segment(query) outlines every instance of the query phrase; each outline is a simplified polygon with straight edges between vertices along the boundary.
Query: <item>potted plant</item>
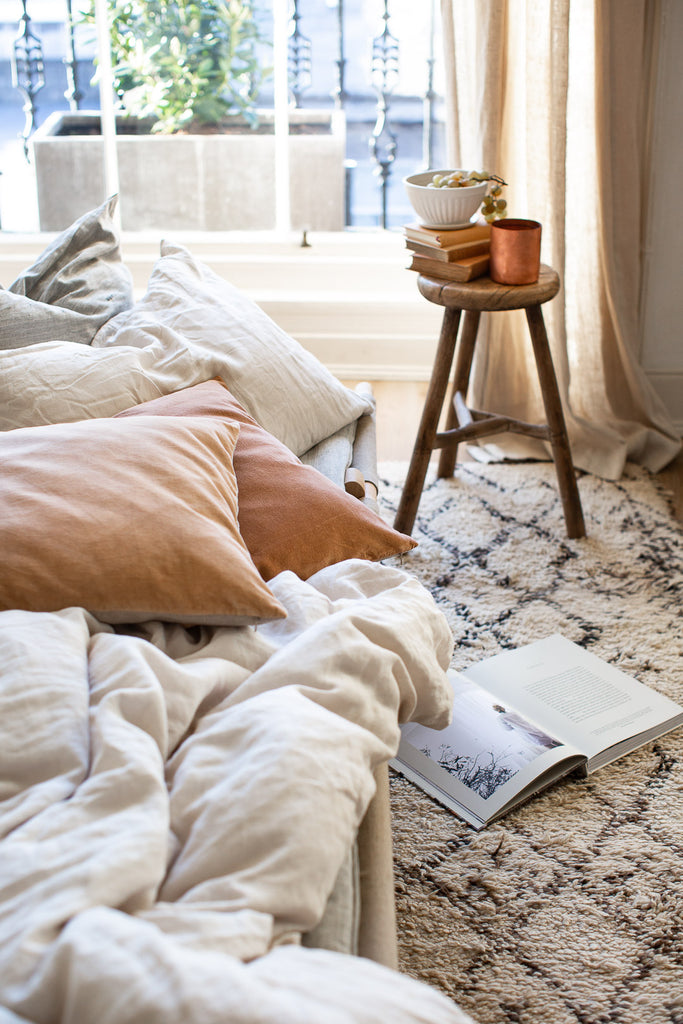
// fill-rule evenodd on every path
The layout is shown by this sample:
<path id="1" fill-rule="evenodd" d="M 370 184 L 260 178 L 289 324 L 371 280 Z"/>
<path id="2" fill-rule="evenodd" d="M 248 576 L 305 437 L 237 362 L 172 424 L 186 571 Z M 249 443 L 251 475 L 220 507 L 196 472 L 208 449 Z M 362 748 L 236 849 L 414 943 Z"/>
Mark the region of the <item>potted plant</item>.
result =
<path id="1" fill-rule="evenodd" d="M 239 115 L 253 128 L 259 123 L 256 102 L 259 89 L 271 72 L 258 59 L 258 45 L 265 45 L 252 0 L 136 0 L 109 0 L 110 32 L 114 87 L 124 113 L 152 121 L 152 131 L 169 132 L 211 127 L 216 130 L 229 115 Z M 95 15 L 92 3 L 83 15 L 86 21 L 93 23 Z"/>
<path id="2" fill-rule="evenodd" d="M 257 109 L 257 97 L 270 72 L 262 57 L 267 52 L 253 0 L 109 0 L 113 80 L 121 111 L 117 118 L 117 147 L 123 228 L 135 230 L 151 228 L 210 230 L 272 229 L 275 219 L 275 166 L 272 112 Z M 104 186 L 103 155 L 99 113 L 93 111 L 53 114 L 35 134 L 33 141 L 41 229 L 58 231 L 102 199 Z M 290 111 L 290 166 L 292 226 L 322 230 L 337 230 L 343 228 L 345 136 L 344 116 L 335 111 Z M 83 16 L 90 23 L 95 18 L 91 8 Z"/>

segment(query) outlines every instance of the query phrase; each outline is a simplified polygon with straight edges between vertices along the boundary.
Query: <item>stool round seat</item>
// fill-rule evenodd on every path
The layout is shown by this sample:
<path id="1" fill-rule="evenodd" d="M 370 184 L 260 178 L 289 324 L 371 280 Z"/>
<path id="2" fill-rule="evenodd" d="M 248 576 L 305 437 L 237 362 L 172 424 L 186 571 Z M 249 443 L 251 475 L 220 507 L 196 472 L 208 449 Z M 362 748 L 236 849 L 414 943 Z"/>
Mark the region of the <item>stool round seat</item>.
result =
<path id="1" fill-rule="evenodd" d="M 558 273 L 549 266 L 541 264 L 538 281 L 532 284 L 511 286 L 500 284 L 485 276 L 466 282 L 455 282 L 442 280 L 424 275 L 418 277 L 418 288 L 421 294 L 431 302 L 442 306 L 474 311 L 495 311 L 521 309 L 541 304 L 553 298 L 560 289 L 560 281 Z"/>

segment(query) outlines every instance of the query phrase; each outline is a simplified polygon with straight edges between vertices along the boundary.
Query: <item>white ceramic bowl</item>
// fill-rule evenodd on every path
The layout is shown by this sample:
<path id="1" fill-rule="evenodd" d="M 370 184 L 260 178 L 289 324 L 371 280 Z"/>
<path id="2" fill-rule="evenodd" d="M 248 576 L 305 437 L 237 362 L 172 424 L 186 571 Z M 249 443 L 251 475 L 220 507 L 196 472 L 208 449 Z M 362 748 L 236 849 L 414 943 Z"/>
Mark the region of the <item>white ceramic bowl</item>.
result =
<path id="1" fill-rule="evenodd" d="M 408 198 L 421 225 L 431 228 L 459 228 L 468 226 L 472 218 L 479 210 L 488 186 L 488 182 L 459 188 L 441 187 L 426 187 L 435 174 L 447 174 L 459 169 L 434 169 L 407 176 L 403 181 Z"/>

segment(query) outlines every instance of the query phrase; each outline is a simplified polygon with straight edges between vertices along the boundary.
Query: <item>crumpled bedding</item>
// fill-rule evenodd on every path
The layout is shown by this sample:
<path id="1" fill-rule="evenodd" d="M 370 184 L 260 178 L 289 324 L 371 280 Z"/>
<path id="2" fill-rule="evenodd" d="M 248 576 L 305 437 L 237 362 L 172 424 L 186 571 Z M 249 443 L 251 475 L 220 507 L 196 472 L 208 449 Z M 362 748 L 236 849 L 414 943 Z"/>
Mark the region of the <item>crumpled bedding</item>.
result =
<path id="1" fill-rule="evenodd" d="M 397 568 L 353 560 L 327 568 L 306 582 L 284 572 L 268 584 L 288 611 L 288 618 L 256 627 L 192 629 L 151 622 L 134 635 L 102 624 L 81 608 L 50 614 L 8 611 L 0 615 L 0 1019 L 71 1024 L 265 1024 L 460 1023 L 468 1019 L 450 1000 L 420 983 L 363 959 L 300 946 L 300 935 L 317 923 L 374 789 L 373 769 L 397 750 L 399 721 L 414 720 L 438 727 L 448 720 L 450 704 L 446 675 L 453 641 L 445 621 L 426 589 Z"/>

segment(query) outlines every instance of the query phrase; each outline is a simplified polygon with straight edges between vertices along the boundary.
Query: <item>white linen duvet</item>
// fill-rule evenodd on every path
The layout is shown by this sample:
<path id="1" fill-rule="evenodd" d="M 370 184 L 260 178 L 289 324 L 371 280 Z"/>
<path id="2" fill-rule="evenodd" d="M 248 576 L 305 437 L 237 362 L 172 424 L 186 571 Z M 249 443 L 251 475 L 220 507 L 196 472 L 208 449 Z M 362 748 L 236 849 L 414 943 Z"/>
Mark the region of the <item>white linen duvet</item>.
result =
<path id="1" fill-rule="evenodd" d="M 288 611 L 287 619 L 257 627 L 194 629 L 151 623 L 138 635 L 124 635 L 75 607 L 51 614 L 9 611 L 0 614 L 0 1022 L 23 1020 L 44 1024 L 365 1024 L 461 1024 L 468 1019 L 451 1001 L 426 986 L 364 959 L 301 947 L 299 936 L 317 923 L 374 789 L 373 769 L 397 750 L 399 721 L 414 720 L 438 727 L 450 717 L 447 675 L 452 640 L 445 620 L 424 587 L 398 569 L 354 560 L 325 569 L 305 583 L 285 572 L 268 584 Z"/>

